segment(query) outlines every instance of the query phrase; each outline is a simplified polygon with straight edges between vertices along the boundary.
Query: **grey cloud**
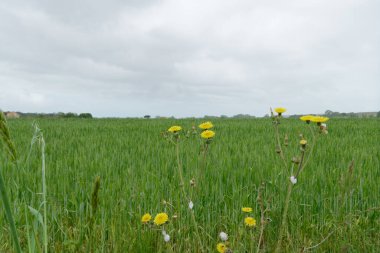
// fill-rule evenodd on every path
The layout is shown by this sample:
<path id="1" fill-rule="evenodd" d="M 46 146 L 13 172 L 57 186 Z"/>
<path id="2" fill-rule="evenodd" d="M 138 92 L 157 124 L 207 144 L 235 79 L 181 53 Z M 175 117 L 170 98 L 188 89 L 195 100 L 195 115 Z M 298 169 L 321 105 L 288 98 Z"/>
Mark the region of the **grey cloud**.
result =
<path id="1" fill-rule="evenodd" d="M 140 116 L 147 113 L 155 115 L 195 116 L 246 113 L 261 115 L 267 113 L 269 106 L 283 105 L 295 113 L 320 113 L 327 109 L 342 111 L 371 111 L 380 109 L 380 49 L 380 20 L 376 12 L 380 6 L 377 0 L 267 1 L 186 1 L 182 0 L 148 1 L 42 1 L 1 1 L 0 7 L 0 108 L 7 110 L 36 111 L 89 111 L 98 116 Z"/>

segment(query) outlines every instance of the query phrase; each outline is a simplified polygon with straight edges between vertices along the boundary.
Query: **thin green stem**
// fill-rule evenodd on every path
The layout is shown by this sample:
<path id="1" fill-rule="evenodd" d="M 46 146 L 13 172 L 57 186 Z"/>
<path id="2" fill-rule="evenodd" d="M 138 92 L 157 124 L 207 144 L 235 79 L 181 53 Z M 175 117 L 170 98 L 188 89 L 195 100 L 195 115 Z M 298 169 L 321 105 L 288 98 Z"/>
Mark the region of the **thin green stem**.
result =
<path id="1" fill-rule="evenodd" d="M 278 123 L 278 119 L 276 119 L 275 126 L 276 139 L 277 143 L 277 149 L 278 147 L 280 154 L 279 152 L 281 159 L 282 159 L 284 163 L 285 169 L 289 168 L 288 167 L 285 157 L 281 144 L 279 133 Z"/>
<path id="2" fill-rule="evenodd" d="M 275 252 L 277 253 L 281 252 L 282 241 L 283 239 L 284 234 L 287 229 L 287 216 L 290 200 L 291 195 L 293 187 L 293 185 L 290 181 L 288 184 L 287 194 L 286 197 L 284 210 L 283 213 L 281 225 L 279 235 Z"/>
<path id="3" fill-rule="evenodd" d="M 293 187 L 293 183 L 290 181 L 289 180 L 288 187 L 283 214 L 280 230 L 279 237 L 276 248 L 275 252 L 281 252 L 282 241 L 283 239 L 284 234 L 287 230 L 287 217 L 290 200 Z M 304 157 L 305 151 L 306 150 L 302 149 L 301 159 L 299 165 L 298 170 L 295 176 L 296 179 L 302 169 Z"/>
<path id="4" fill-rule="evenodd" d="M 309 124 L 309 128 L 312 134 L 313 138 L 312 144 L 311 145 L 310 150 L 305 162 L 304 163 L 303 168 L 302 166 L 301 170 L 306 167 L 306 166 L 310 160 L 311 156 L 312 156 L 315 145 L 317 141 L 319 135 L 315 136 L 315 135 L 312 129 Z"/>
<path id="5" fill-rule="evenodd" d="M 14 246 L 17 253 L 21 253 L 22 252 L 21 249 L 14 220 L 11 212 L 10 203 L 7 194 L 4 182 L 1 171 L 0 169 L 0 196 L 3 201 L 6 217 L 10 226 L 11 234 L 15 245 Z"/>
<path id="6" fill-rule="evenodd" d="M 42 165 L 42 191 L 43 195 L 44 213 L 44 225 L 43 229 L 44 237 L 44 247 L 45 251 L 43 252 L 47 253 L 48 251 L 48 245 L 47 226 L 47 201 L 46 197 L 47 193 L 46 186 L 45 159 L 45 142 L 42 133 L 41 134 L 41 145 Z"/>
<path id="7" fill-rule="evenodd" d="M 303 163 L 305 155 L 305 150 L 306 149 L 302 148 L 301 155 L 301 159 L 299 164 L 298 169 L 295 175 L 295 177 L 296 179 L 303 168 L 304 167 Z"/>
<path id="8" fill-rule="evenodd" d="M 264 204 L 263 195 L 262 197 L 262 192 L 264 189 L 264 183 L 261 183 L 263 184 L 259 187 L 258 194 L 257 202 L 259 203 L 261 213 L 260 222 L 260 234 L 256 252 L 259 253 L 262 246 L 264 242 L 264 231 L 266 223 L 265 218 L 265 214 L 268 210 L 269 209 L 265 209 Z"/>
<path id="9" fill-rule="evenodd" d="M 184 187 L 185 187 L 182 171 L 182 166 L 179 153 L 179 142 L 177 138 L 176 144 L 176 148 L 177 164 L 178 172 L 180 179 L 180 186 L 182 190 L 183 196 L 188 200 L 186 201 L 191 201 L 191 200 L 187 195 Z M 195 231 L 196 233 L 197 239 L 201 248 L 201 252 L 204 252 L 203 247 L 202 241 L 200 235 L 199 236 L 198 224 L 197 224 L 193 210 L 191 210 L 191 217 L 195 227 Z"/>
<path id="10" fill-rule="evenodd" d="M 179 150 L 179 145 L 177 140 L 176 147 L 177 164 L 177 165 L 179 177 L 180 179 L 180 187 L 184 196 L 187 200 L 189 200 L 185 191 L 184 187 L 185 185 L 184 186 L 184 181 L 182 171 L 182 167 L 180 159 Z"/>

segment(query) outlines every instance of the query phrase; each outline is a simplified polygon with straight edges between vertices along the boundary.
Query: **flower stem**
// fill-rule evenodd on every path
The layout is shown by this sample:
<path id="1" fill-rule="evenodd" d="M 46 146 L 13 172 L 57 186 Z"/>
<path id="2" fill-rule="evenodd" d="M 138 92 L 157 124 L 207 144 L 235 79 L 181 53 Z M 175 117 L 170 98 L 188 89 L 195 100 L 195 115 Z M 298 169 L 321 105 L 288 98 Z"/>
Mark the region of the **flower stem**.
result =
<path id="1" fill-rule="evenodd" d="M 284 209 L 282 219 L 279 235 L 275 252 L 277 253 L 281 252 L 281 250 L 282 242 L 285 231 L 287 231 L 287 216 L 289 205 L 291 195 L 293 187 L 293 185 L 289 180 L 288 186 Z"/>
<path id="2" fill-rule="evenodd" d="M 264 183 L 262 183 L 262 184 L 259 188 L 257 201 L 259 202 L 261 214 L 260 221 L 260 234 L 256 252 L 259 253 L 264 243 L 264 231 L 266 223 L 265 218 L 265 214 L 267 210 L 266 208 L 265 210 L 263 199 L 262 192 L 264 189 Z"/>
<path id="3" fill-rule="evenodd" d="M 277 146 L 278 148 L 280 153 L 279 153 L 282 160 L 283 160 L 285 167 L 286 170 L 288 168 L 287 164 L 283 150 L 281 144 L 279 133 L 278 122 L 276 118 L 275 127 L 276 136 Z"/>
<path id="4" fill-rule="evenodd" d="M 313 141 L 310 149 L 309 154 L 304 164 L 302 169 L 306 166 L 310 159 L 313 152 L 314 147 L 318 138 L 318 134 L 316 137 L 311 127 L 310 126 L 309 124 L 310 133 L 311 132 L 313 137 Z"/>
<path id="5" fill-rule="evenodd" d="M 180 186 L 182 190 L 183 196 L 187 199 L 185 200 L 190 201 L 190 199 L 187 195 L 184 187 L 185 187 L 182 171 L 182 166 L 179 153 L 179 142 L 177 138 L 176 144 L 176 148 L 177 164 L 178 172 L 180 179 Z M 191 214 L 192 221 L 193 221 L 197 238 L 199 245 L 201 249 L 201 252 L 204 252 L 201 238 L 199 234 L 198 227 L 193 210 L 190 210 Z"/>
<path id="6" fill-rule="evenodd" d="M 276 251 L 274 252 L 280 252 L 281 248 L 282 241 L 285 230 L 287 231 L 287 216 L 290 199 L 293 187 L 293 183 L 289 181 L 288 186 L 287 195 L 286 197 L 284 210 L 283 214 L 282 221 L 280 229 L 279 238 L 277 244 Z M 297 172 L 295 176 L 297 178 L 300 172 L 303 167 L 303 162 L 305 154 L 305 149 L 302 149 L 301 158 Z"/>

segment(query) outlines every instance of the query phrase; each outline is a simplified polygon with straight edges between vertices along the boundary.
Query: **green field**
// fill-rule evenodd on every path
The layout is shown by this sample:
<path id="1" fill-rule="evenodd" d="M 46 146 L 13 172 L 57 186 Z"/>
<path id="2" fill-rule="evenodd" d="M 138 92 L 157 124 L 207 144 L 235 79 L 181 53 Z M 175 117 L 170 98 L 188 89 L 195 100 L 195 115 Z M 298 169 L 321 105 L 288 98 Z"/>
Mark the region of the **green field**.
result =
<path id="1" fill-rule="evenodd" d="M 277 243 L 290 172 L 285 170 L 281 159 L 275 151 L 276 145 L 275 132 L 271 119 L 213 119 L 215 136 L 210 146 L 204 162 L 201 150 L 204 141 L 200 138 L 199 133 L 186 136 L 186 132 L 204 121 L 200 119 L 173 120 L 169 119 L 22 119 L 8 121 L 11 134 L 19 155 L 17 168 L 9 159 L 3 147 L 0 158 L 0 168 L 7 189 L 23 252 L 43 252 L 43 227 L 37 216 L 30 211 L 29 206 L 43 213 L 42 203 L 41 150 L 37 143 L 30 149 L 33 131 L 32 122 L 36 120 L 43 132 L 46 145 L 47 223 L 49 252 L 202 252 L 216 252 L 216 246 L 220 241 L 218 235 L 222 230 L 229 235 L 228 246 L 235 252 L 256 252 L 260 229 L 260 206 L 257 200 L 259 187 L 264 183 L 261 191 L 264 205 L 271 209 L 266 215 L 267 221 L 264 232 L 264 242 L 259 252 L 273 252 Z M 300 252 L 304 249 L 322 243 L 309 251 L 320 252 L 380 252 L 380 119 L 368 119 L 330 119 L 328 123 L 329 133 L 319 137 L 312 157 L 293 188 L 288 215 L 288 227 L 281 252 Z M 286 133 L 289 138 L 289 146 L 284 150 L 290 165 L 291 157 L 300 153 L 299 134 L 303 133 L 307 140 L 311 140 L 310 132 L 305 123 L 297 119 L 282 119 L 280 126 L 281 140 Z M 180 185 L 175 145 L 163 137 L 163 133 L 172 125 L 182 126 L 179 148 L 180 158 L 183 167 L 184 189 L 194 203 L 194 209 L 190 210 Z M 141 224 L 141 217 L 146 211 L 154 215 L 161 212 L 168 212 L 170 222 L 163 226 L 171 238 L 169 242 L 165 242 L 158 226 Z M 0 252 L 13 252 L 13 244 L 8 224 L 5 218 L 3 205 L 0 201 Z M 245 214 L 240 209 L 245 206 L 252 207 L 253 211 L 250 215 L 257 220 L 257 226 L 254 230 L 244 225 Z M 91 198 L 96 176 L 100 176 L 99 204 L 94 215 Z M 354 165 L 351 177 L 348 168 L 353 159 Z M 194 177 L 197 187 L 191 187 L 189 182 Z M 193 211 L 197 226 L 191 220 Z"/>

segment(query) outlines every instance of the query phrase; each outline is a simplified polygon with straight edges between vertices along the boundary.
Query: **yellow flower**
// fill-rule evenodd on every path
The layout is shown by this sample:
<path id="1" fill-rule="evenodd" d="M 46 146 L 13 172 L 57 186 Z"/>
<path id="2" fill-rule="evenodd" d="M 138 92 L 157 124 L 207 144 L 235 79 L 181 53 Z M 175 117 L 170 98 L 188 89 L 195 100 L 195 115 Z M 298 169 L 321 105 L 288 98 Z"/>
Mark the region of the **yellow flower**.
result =
<path id="1" fill-rule="evenodd" d="M 323 123 L 329 120 L 329 119 L 328 117 L 316 116 L 312 118 L 311 121 L 313 122 L 320 123 L 318 124 Z"/>
<path id="2" fill-rule="evenodd" d="M 200 128 L 204 130 L 207 130 L 212 128 L 213 126 L 213 125 L 210 121 L 206 121 L 208 122 L 205 122 L 199 125 L 199 129 Z"/>
<path id="3" fill-rule="evenodd" d="M 248 213 L 252 212 L 252 208 L 248 207 L 244 207 L 243 206 L 242 211 Z"/>
<path id="4" fill-rule="evenodd" d="M 226 245 L 223 243 L 218 243 L 216 248 L 219 253 L 225 253 L 227 249 Z"/>
<path id="5" fill-rule="evenodd" d="M 211 130 L 206 130 L 201 133 L 201 137 L 205 139 L 209 139 L 215 136 L 215 132 Z"/>
<path id="6" fill-rule="evenodd" d="M 305 145 L 307 144 L 307 141 L 304 139 L 303 138 L 300 142 L 300 144 L 304 146 Z"/>
<path id="7" fill-rule="evenodd" d="M 314 117 L 315 116 L 310 115 L 306 115 L 301 117 L 300 116 L 300 120 L 307 122 L 305 123 L 310 123 Z"/>
<path id="8" fill-rule="evenodd" d="M 276 108 L 274 109 L 275 111 L 276 112 L 281 116 L 282 113 L 286 112 L 286 109 L 281 107 Z"/>
<path id="9" fill-rule="evenodd" d="M 141 219 L 142 224 L 143 223 L 147 223 L 151 220 L 152 216 L 148 213 L 147 213 L 143 215 Z"/>
<path id="10" fill-rule="evenodd" d="M 252 217 L 246 217 L 244 221 L 245 225 L 249 227 L 255 227 L 256 225 L 256 220 Z"/>
<path id="11" fill-rule="evenodd" d="M 161 225 L 166 223 L 168 220 L 168 215 L 165 213 L 160 213 L 156 215 L 154 219 L 154 223 L 157 225 Z"/>
<path id="12" fill-rule="evenodd" d="M 174 133 L 175 133 L 181 130 L 182 128 L 179 126 L 173 126 L 169 128 L 168 131 Z"/>

